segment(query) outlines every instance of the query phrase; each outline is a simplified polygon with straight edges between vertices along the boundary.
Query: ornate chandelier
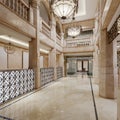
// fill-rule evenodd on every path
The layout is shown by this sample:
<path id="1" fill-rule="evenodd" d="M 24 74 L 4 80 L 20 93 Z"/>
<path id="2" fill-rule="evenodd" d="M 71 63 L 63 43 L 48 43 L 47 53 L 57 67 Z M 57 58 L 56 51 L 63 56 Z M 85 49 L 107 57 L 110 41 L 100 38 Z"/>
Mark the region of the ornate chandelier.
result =
<path id="1" fill-rule="evenodd" d="M 72 28 L 68 28 L 68 36 L 73 37 L 73 38 L 79 35 L 80 33 L 80 27 L 70 27 Z"/>
<path id="2" fill-rule="evenodd" d="M 76 7 L 77 6 L 75 1 L 77 0 L 55 0 L 52 6 L 52 7 L 54 14 L 61 18 L 61 19 L 65 19 L 70 17 L 74 14 Z"/>

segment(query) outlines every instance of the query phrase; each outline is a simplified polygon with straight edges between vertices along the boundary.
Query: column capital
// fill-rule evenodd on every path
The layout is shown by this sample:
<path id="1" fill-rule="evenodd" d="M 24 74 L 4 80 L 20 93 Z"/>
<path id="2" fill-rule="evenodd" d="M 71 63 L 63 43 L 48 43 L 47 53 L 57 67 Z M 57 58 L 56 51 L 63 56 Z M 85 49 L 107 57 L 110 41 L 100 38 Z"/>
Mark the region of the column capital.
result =
<path id="1" fill-rule="evenodd" d="M 40 5 L 40 1 L 38 0 L 31 0 L 31 6 L 35 8 L 36 8 Z"/>

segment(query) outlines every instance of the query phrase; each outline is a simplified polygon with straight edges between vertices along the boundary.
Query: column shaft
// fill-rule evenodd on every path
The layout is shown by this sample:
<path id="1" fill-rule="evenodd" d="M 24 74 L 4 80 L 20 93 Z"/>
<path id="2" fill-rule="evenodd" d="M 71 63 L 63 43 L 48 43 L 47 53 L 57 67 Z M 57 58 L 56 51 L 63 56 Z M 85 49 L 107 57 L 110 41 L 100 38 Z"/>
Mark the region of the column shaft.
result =
<path id="1" fill-rule="evenodd" d="M 100 48 L 99 63 L 100 63 L 99 66 L 100 67 L 99 72 L 99 78 L 100 82 L 99 87 L 100 96 L 107 98 L 114 98 L 112 99 L 116 98 L 116 93 L 117 77 L 117 60 L 116 55 L 117 57 L 116 45 L 116 41 L 111 42 L 113 43 L 108 43 L 107 36 L 107 29 L 103 29 L 105 30 L 101 30 L 101 37 L 100 44 Z"/>

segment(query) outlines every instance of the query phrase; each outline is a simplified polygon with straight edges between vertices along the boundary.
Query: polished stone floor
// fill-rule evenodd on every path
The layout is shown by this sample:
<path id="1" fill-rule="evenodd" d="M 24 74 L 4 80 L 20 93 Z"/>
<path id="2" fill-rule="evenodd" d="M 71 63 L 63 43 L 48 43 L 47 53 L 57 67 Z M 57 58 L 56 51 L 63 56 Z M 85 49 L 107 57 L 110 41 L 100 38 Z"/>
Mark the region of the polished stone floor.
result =
<path id="1" fill-rule="evenodd" d="M 87 76 L 79 76 L 75 77 L 68 77 L 60 79 L 57 81 L 50 84 L 41 90 L 40 91 L 36 91 L 13 101 L 4 105 L 5 106 L 0 106 L 2 108 L 4 108 L 0 110 L 0 115 L 16 120 L 96 120 L 95 115 L 93 101 L 91 90 L 90 82 Z M 116 100 L 105 99 L 100 97 L 99 97 L 98 93 L 99 93 L 98 85 L 97 85 L 93 83 L 93 88 L 94 90 L 96 103 L 98 115 L 99 120 L 117 120 L 116 115 L 117 117 L 117 107 Z"/>

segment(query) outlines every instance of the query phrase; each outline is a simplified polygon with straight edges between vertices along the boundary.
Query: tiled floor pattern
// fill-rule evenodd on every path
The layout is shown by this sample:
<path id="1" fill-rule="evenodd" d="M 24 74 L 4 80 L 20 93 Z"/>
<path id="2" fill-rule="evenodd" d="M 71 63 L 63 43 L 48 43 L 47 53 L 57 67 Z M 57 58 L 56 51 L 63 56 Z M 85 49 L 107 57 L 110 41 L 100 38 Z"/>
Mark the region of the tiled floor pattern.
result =
<path id="1" fill-rule="evenodd" d="M 91 91 L 90 83 L 89 79 L 85 76 L 82 77 L 80 76 L 76 77 L 69 77 L 63 78 L 58 81 L 54 82 L 48 86 L 41 90 L 24 98 L 1 110 L 0 111 L 0 115 L 16 120 L 96 120 L 95 117 L 94 107 L 93 102 Z M 116 115 L 117 117 L 117 105 L 115 100 L 104 99 L 104 98 L 99 97 L 99 92 L 98 85 L 94 84 L 93 83 L 93 88 L 94 90 L 96 103 L 98 115 L 99 120 L 117 120 Z"/>

